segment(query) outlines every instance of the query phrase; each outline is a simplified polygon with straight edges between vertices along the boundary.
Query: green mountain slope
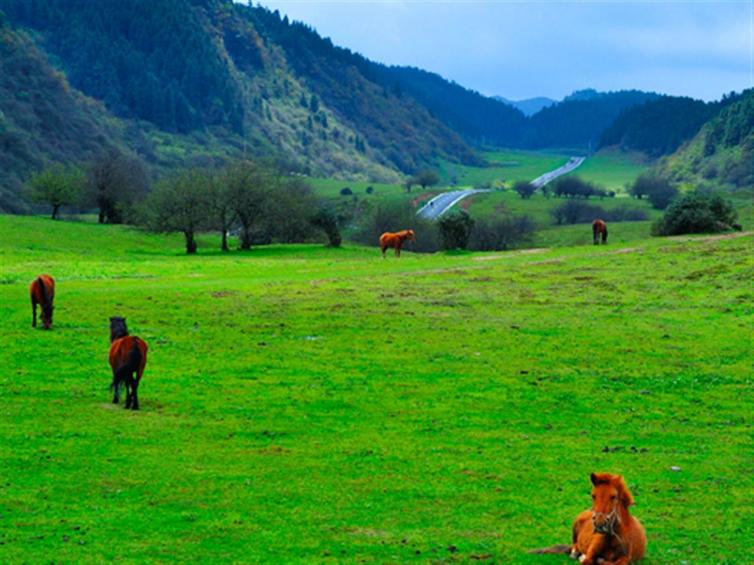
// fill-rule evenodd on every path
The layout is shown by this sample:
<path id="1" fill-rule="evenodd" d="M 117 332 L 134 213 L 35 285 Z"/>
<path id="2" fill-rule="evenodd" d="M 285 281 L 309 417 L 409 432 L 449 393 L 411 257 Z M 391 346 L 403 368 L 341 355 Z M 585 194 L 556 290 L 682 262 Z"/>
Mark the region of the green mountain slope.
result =
<path id="1" fill-rule="evenodd" d="M 43 166 L 46 161 L 75 162 L 89 158 L 106 147 L 119 144 L 121 134 L 108 117 L 102 105 L 72 89 L 63 75 L 55 70 L 26 34 L 12 30 L 0 17 L 0 211 L 11 212 L 24 211 L 25 205 L 19 196 L 24 179 L 34 170 Z"/>
<path id="2" fill-rule="evenodd" d="M 292 24 L 264 8 L 235 5 L 229 0 L 185 0 L 105 2 L 70 0 L 0 0 L 0 8 L 14 28 L 5 32 L 27 39 L 14 47 L 39 63 L 29 69 L 30 80 L 41 73 L 58 74 L 73 98 L 98 100 L 98 117 L 83 137 L 97 137 L 106 123 L 126 133 L 117 143 L 129 147 L 158 168 L 192 160 L 204 153 L 220 158 L 242 154 L 269 155 L 285 160 L 293 168 L 311 172 L 398 181 L 398 172 L 411 172 L 439 158 L 472 164 L 477 159 L 469 144 L 412 97 L 393 95 L 361 72 L 360 58 L 332 44 L 301 24 Z M 22 206 L 16 194 L 20 180 L 41 163 L 27 155 L 4 155 L 12 164 L 0 174 L 0 184 L 5 192 L 2 208 L 11 209 Z M 74 129 L 53 119 L 21 136 L 43 136 L 54 145 L 62 145 Z M 34 154 L 55 161 L 82 161 L 89 155 L 72 145 L 64 155 L 43 149 Z M 0 111 L 23 123 L 34 109 L 0 101 Z M 5 72 L 2 80 L 9 91 L 23 91 L 26 77 L 16 72 Z M 55 95 L 40 79 L 32 90 L 40 99 L 55 100 Z M 81 120 L 82 108 L 66 112 Z"/>
<path id="3" fill-rule="evenodd" d="M 733 102 L 725 106 L 701 128 L 697 135 L 672 155 L 665 158 L 659 163 L 659 170 L 674 181 L 686 187 L 691 187 L 707 185 L 735 192 L 754 192 L 754 89 L 748 89 Z"/>
<path id="4" fill-rule="evenodd" d="M 652 157 L 657 157 L 672 153 L 697 133 L 701 127 L 724 107 L 738 100 L 738 95 L 729 95 L 719 101 L 707 103 L 687 97 L 664 96 L 627 109 L 603 133 L 600 140 L 600 147 L 617 146 L 625 150 L 642 152 Z"/>

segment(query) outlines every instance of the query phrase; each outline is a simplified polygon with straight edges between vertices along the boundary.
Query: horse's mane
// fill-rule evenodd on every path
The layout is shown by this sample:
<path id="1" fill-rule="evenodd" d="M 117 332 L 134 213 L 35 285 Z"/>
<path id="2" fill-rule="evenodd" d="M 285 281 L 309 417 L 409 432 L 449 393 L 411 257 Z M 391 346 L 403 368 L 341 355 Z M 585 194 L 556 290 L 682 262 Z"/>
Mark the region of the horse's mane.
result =
<path id="1" fill-rule="evenodd" d="M 111 318 L 110 328 L 111 332 L 111 342 L 122 337 L 128 336 L 129 334 L 125 320 L 126 319 L 120 318 Z"/>
<path id="2" fill-rule="evenodd" d="M 634 504 L 634 499 L 627 486 L 624 479 L 621 475 L 615 475 L 608 473 L 592 473 L 591 477 L 592 483 L 596 486 L 602 484 L 612 484 L 618 491 L 622 503 L 626 508 Z"/>

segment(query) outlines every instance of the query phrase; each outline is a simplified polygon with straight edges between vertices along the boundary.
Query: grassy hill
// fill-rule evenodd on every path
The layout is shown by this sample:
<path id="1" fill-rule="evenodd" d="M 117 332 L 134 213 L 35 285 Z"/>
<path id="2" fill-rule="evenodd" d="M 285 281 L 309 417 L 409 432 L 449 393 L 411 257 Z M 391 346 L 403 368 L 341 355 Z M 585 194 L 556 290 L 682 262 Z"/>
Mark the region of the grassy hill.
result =
<path id="1" fill-rule="evenodd" d="M 0 216 L 0 316 L 3 407 L 0 412 L 2 517 L 0 554 L 4 561 L 132 561 L 443 562 L 553 563 L 557 558 L 528 556 L 527 549 L 568 541 L 572 518 L 589 504 L 588 474 L 596 469 L 624 474 L 638 502 L 631 511 L 645 523 L 649 539 L 648 562 L 734 563 L 747 561 L 754 529 L 747 515 L 752 487 L 749 408 L 752 236 L 641 240 L 630 244 L 495 254 L 405 255 L 400 261 L 380 259 L 374 249 L 274 246 L 224 255 L 201 248 L 199 257 L 183 257 L 179 237 L 151 236 L 126 228 Z M 130 329 L 150 343 L 149 363 L 140 391 L 143 410 L 135 414 L 109 404 L 108 316 L 126 315 Z M 52 332 L 31 330 L 27 284 L 45 270 L 58 278 L 55 326 Z"/>
<path id="2" fill-rule="evenodd" d="M 439 164 L 478 166 L 485 164 L 475 148 L 487 144 L 525 148 L 590 147 L 620 111 L 656 96 L 647 92 L 628 91 L 573 96 L 530 117 L 505 104 L 420 69 L 384 66 L 337 46 L 303 23 L 293 22 L 261 6 L 247 6 L 227 0 L 168 0 L 158 3 L 140 0 L 112 4 L 74 0 L 0 0 L 0 20 L 5 38 L 0 119 L 0 136 L 17 148 L 5 152 L 0 177 L 0 210 L 17 211 L 27 208 L 19 194 L 23 181 L 46 161 L 70 164 L 87 161 L 96 148 L 117 147 L 135 152 L 151 166 L 155 177 L 178 167 L 249 156 L 275 158 L 288 169 L 315 175 L 397 184 L 403 174 Z"/>
<path id="3" fill-rule="evenodd" d="M 663 160 L 659 166 L 660 171 L 676 182 L 687 187 L 705 185 L 716 186 L 733 193 L 751 194 L 754 189 L 754 89 L 748 89 L 732 103 L 727 105 L 703 126 L 697 135 L 676 152 Z"/>

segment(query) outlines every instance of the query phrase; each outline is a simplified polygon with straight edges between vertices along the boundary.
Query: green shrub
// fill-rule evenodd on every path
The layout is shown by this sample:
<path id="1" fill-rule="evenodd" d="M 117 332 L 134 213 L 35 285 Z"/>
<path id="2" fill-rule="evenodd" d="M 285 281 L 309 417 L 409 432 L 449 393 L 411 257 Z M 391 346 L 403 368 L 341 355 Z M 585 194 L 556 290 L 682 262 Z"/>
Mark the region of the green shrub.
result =
<path id="1" fill-rule="evenodd" d="M 529 182 L 519 180 L 514 183 L 513 190 L 519 194 L 522 199 L 528 199 L 536 192 L 537 188 Z"/>
<path id="2" fill-rule="evenodd" d="M 465 210 L 460 210 L 444 215 L 438 222 L 438 227 L 442 244 L 442 248 L 446 250 L 459 249 L 466 249 L 475 223 L 474 219 Z"/>
<path id="3" fill-rule="evenodd" d="M 530 241 L 535 231 L 535 223 L 527 216 L 516 217 L 510 216 L 505 216 L 501 218 L 478 220 L 474 225 L 469 243 L 469 249 L 477 251 L 496 251 L 509 249 Z"/>
<path id="4" fill-rule="evenodd" d="M 689 193 L 676 200 L 670 205 L 661 219 L 657 221 L 653 227 L 653 234 L 662 236 L 695 233 L 712 233 L 733 229 L 736 221 L 736 213 L 731 203 L 717 194 L 705 191 L 698 190 Z"/>
<path id="5" fill-rule="evenodd" d="M 310 220 L 314 226 L 324 231 L 328 238 L 328 242 L 331 247 L 340 247 L 342 240 L 338 224 L 338 219 L 336 214 L 330 207 L 324 207 L 319 209 L 315 215 Z"/>

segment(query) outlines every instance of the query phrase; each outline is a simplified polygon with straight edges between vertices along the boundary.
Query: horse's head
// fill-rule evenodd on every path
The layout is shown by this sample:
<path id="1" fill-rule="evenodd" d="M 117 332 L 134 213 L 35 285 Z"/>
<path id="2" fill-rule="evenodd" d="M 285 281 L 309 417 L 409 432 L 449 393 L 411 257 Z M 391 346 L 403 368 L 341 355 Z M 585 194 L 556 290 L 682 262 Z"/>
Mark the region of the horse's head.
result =
<path id="1" fill-rule="evenodd" d="M 52 325 L 53 317 L 54 306 L 49 303 L 46 305 L 42 305 L 41 319 L 44 330 L 49 330 Z"/>
<path id="2" fill-rule="evenodd" d="M 129 335 L 126 324 L 126 319 L 122 317 L 110 317 L 110 324 L 111 342 L 122 337 Z"/>
<path id="3" fill-rule="evenodd" d="M 404 235 L 407 240 L 411 241 L 416 242 L 416 239 L 414 230 L 410 229 L 404 231 Z"/>
<path id="4" fill-rule="evenodd" d="M 634 502 L 622 476 L 608 473 L 592 473 L 590 478 L 593 485 L 592 494 L 592 518 L 594 531 L 600 533 L 614 533 L 615 524 L 620 522 L 621 508 L 627 508 Z"/>

